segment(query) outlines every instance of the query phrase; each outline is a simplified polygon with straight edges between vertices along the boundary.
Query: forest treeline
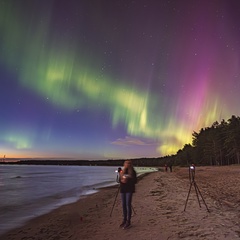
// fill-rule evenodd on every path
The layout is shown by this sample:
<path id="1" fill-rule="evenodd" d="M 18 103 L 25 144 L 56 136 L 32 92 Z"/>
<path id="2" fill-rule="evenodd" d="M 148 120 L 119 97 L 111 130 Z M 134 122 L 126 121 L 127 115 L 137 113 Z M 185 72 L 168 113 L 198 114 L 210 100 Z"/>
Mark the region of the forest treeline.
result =
<path id="1" fill-rule="evenodd" d="M 202 128 L 198 133 L 193 131 L 192 138 L 192 144 L 186 144 L 182 149 L 178 151 L 173 162 L 177 165 L 188 165 L 192 163 L 199 165 L 221 165 L 240 164 L 240 118 L 233 115 L 230 119 L 226 120 L 222 120 L 221 123 L 215 122 L 210 127 Z"/>
<path id="2" fill-rule="evenodd" d="M 139 159 L 135 161 L 135 165 L 158 166 L 170 165 L 183 166 L 189 166 L 190 164 L 201 165 L 223 165 L 240 164 L 240 117 L 235 116 L 233 115 L 230 119 L 226 120 L 223 119 L 220 123 L 216 121 L 209 127 L 203 128 L 198 132 L 193 131 L 192 136 L 192 144 L 187 144 L 174 155 L 159 158 L 151 159 Z"/>
<path id="3" fill-rule="evenodd" d="M 174 155 L 155 158 L 147 158 L 131 159 L 135 167 L 136 166 L 152 166 L 161 167 L 165 165 L 187 166 L 191 164 L 200 165 L 221 165 L 240 164 L 240 118 L 233 115 L 230 119 L 221 121 L 221 123 L 215 122 L 209 127 L 203 128 L 198 132 L 193 131 L 192 138 L 192 144 L 187 144 Z M 93 161 L 83 160 L 21 160 L 13 163 L 16 164 L 30 164 L 53 165 L 87 165 L 116 166 L 122 166 L 125 159 L 120 159 L 118 160 L 97 160 Z"/>

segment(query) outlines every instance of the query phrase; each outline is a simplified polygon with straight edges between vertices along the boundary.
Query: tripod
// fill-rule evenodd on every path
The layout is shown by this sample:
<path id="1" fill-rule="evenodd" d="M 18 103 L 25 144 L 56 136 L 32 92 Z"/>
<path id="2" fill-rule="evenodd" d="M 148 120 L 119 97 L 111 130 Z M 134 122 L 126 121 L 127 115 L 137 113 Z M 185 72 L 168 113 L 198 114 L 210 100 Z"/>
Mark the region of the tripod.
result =
<path id="1" fill-rule="evenodd" d="M 192 164 L 189 168 L 189 173 L 190 187 L 187 197 L 184 210 L 185 212 L 187 204 L 191 190 L 192 186 L 193 185 L 195 189 L 196 194 L 198 201 L 200 209 L 201 207 L 199 195 L 201 196 L 203 202 L 206 207 L 207 211 L 210 212 L 202 195 L 195 181 L 195 166 L 193 165 Z"/>
<path id="2" fill-rule="evenodd" d="M 116 201 L 118 194 L 120 190 L 120 183 L 116 194 L 112 208 L 110 214 L 110 218 L 112 215 L 112 214 Z M 133 206 L 131 206 L 133 213 L 136 214 L 135 210 L 134 210 Z"/>

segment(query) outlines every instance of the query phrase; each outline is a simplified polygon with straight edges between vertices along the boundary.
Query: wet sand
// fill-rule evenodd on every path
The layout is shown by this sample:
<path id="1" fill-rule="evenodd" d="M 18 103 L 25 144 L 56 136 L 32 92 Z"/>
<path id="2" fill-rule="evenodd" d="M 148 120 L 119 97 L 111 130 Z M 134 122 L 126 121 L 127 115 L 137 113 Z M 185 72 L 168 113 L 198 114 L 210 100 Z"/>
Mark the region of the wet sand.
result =
<path id="1" fill-rule="evenodd" d="M 110 215 L 117 192 L 118 186 L 102 189 L 97 193 L 81 199 L 78 202 L 63 206 L 45 215 L 36 218 L 28 222 L 24 226 L 10 231 L 0 237 L 1 240 L 17 240 L 30 239 L 37 240 L 60 239 L 83 240 L 81 239 L 91 240 L 96 239 L 101 240 L 136 239 L 140 240 L 195 239 L 215 239 L 220 240 L 227 239 L 231 240 L 240 239 L 240 166 L 226 166 L 222 167 L 196 167 L 195 181 L 200 191 L 201 195 L 198 192 L 201 208 L 200 207 L 193 183 L 188 201 L 186 201 L 190 187 L 189 174 L 188 168 L 174 168 L 172 173 L 160 171 L 149 174 L 140 179 L 136 186 L 136 192 L 133 198 L 133 207 L 132 228 L 125 230 L 119 228 L 122 218 L 120 197 L 119 193 L 110 218 Z M 205 200 L 206 206 L 202 200 L 201 194 Z"/>

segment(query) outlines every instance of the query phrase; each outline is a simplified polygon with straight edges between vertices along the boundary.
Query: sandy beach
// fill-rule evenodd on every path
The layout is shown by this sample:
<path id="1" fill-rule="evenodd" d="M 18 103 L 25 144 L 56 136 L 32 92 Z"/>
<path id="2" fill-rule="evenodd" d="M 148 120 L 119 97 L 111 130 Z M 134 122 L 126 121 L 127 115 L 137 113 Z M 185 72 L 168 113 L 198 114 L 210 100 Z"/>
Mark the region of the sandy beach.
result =
<path id="1" fill-rule="evenodd" d="M 149 174 L 140 179 L 136 186 L 136 192 L 133 199 L 133 207 L 134 213 L 132 219 L 132 228 L 124 230 L 119 228 L 122 218 L 120 195 L 118 196 L 110 218 L 110 214 L 118 188 L 118 186 L 102 189 L 97 193 L 81 199 L 75 203 L 63 206 L 45 215 L 36 218 L 27 223 L 22 227 L 10 231 L 0 237 L 1 240 L 16 240 L 31 239 L 35 240 L 60 239 L 70 239 L 74 240 L 91 239 L 109 240 L 136 239 L 140 240 L 195 239 L 230 239 L 228 240 L 240 239 L 240 193 L 239 189 L 240 183 L 240 166 L 226 166 L 222 167 L 196 167 L 195 181 L 205 201 L 205 205 L 199 193 L 201 208 L 200 208 L 194 186 L 192 187 L 188 201 L 186 201 L 190 185 L 188 168 L 174 168 L 172 173 L 160 171 Z M 187 203 L 186 210 L 184 211 L 186 202 Z"/>

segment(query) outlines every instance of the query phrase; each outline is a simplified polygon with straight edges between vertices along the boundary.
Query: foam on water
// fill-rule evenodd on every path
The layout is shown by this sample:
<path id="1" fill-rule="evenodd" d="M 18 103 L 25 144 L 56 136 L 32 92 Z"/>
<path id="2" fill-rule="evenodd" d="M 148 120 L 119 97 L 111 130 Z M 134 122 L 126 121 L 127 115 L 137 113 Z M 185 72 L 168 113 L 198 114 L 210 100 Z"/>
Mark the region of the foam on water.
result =
<path id="1" fill-rule="evenodd" d="M 13 228 L 23 225 L 26 221 L 38 216 L 46 213 L 62 205 L 77 201 L 81 196 L 91 194 L 97 191 L 98 188 L 114 185 L 116 184 L 116 167 L 82 166 L 77 166 L 27 165 L 0 165 L 0 235 Z M 157 170 L 153 168 L 141 168 L 136 167 L 137 175 L 147 172 Z"/>

